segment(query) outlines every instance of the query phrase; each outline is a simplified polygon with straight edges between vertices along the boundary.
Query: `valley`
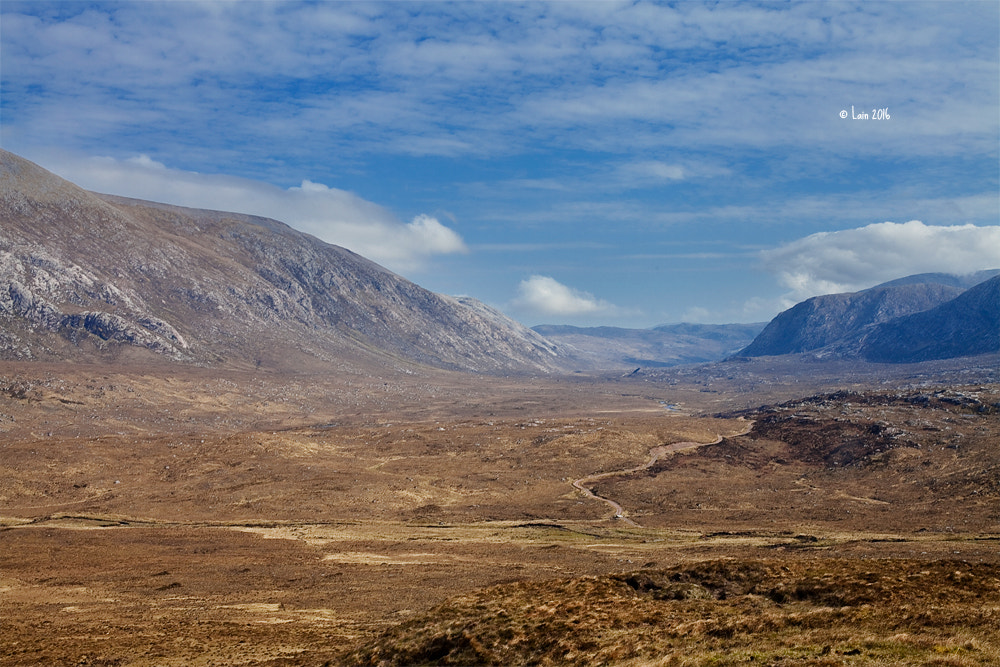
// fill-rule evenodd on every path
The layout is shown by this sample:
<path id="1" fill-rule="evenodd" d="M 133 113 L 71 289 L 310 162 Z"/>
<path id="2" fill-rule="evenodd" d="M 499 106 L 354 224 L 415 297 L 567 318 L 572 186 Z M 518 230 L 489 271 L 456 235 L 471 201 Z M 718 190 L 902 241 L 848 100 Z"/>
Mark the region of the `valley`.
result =
<path id="1" fill-rule="evenodd" d="M 765 324 L 676 324 L 636 330 L 613 327 L 525 326 L 476 299 L 436 294 L 352 252 L 265 218 L 90 193 L 9 152 L 0 153 L 0 665 L 697 665 L 991 665 L 1000 663 L 1000 280 L 995 269 L 971 276 L 915 275 L 858 292 L 812 297 Z"/>
<path id="2" fill-rule="evenodd" d="M 479 376 L 427 368 L 293 375 L 251 371 L 5 362 L 0 370 L 0 587 L 2 664 L 181 665 L 498 664 L 770 664 L 992 664 L 999 658 L 1000 528 L 1000 385 L 994 356 L 887 368 L 866 379 L 829 365 L 824 373 L 785 373 L 756 362 L 677 369 L 672 375 Z M 622 515 L 582 492 L 581 486 L 620 505 Z"/>

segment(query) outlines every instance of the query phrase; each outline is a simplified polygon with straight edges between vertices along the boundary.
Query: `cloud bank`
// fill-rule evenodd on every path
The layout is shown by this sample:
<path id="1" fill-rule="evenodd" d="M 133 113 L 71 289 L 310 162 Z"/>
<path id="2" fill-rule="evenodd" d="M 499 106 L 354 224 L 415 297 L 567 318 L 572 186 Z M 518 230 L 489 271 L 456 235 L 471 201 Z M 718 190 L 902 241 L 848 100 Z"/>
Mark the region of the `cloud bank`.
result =
<path id="1" fill-rule="evenodd" d="M 145 155 L 128 159 L 58 157 L 50 170 L 88 190 L 195 208 L 228 211 L 273 218 L 330 243 L 345 247 L 396 271 L 411 271 L 420 268 L 431 256 L 467 252 L 464 242 L 456 232 L 429 215 L 418 215 L 410 223 L 403 223 L 387 209 L 349 192 L 306 180 L 299 186 L 284 189 L 270 184 L 232 176 L 203 174 L 169 168 Z"/>
<path id="2" fill-rule="evenodd" d="M 5 1 L 2 40 L 4 45 L 5 134 L 33 143 L 108 145 L 139 130 L 167 150 L 198 152 L 238 142 L 268 157 L 299 145 L 331 155 L 363 155 L 372 150 L 411 155 L 499 155 L 551 146 L 606 150 L 690 147 L 782 146 L 808 139 L 835 150 L 933 155 L 996 150 L 996 8 L 993 3 L 953 2 L 946 8 L 913 3 L 667 4 L 625 3 L 471 3 L 458 7 L 434 3 L 51 3 Z M 846 105 L 902 104 L 893 123 L 854 125 L 848 142 L 836 113 Z M 669 161 L 645 176 L 676 181 L 679 174 Z"/>
<path id="3" fill-rule="evenodd" d="M 783 286 L 791 290 L 785 297 L 788 306 L 815 295 L 861 290 L 897 278 L 920 273 L 938 272 L 962 275 L 985 269 L 1000 268 L 1000 226 L 977 226 L 973 225 L 935 226 L 915 220 L 904 223 L 885 222 L 842 231 L 817 233 L 761 253 L 761 258 L 766 269 L 776 275 Z"/>
<path id="4" fill-rule="evenodd" d="M 517 297 L 513 303 L 514 307 L 539 315 L 562 316 L 573 316 L 603 314 L 611 313 L 616 309 L 612 304 L 596 298 L 591 294 L 571 288 L 548 276 L 534 275 L 520 283 Z"/>

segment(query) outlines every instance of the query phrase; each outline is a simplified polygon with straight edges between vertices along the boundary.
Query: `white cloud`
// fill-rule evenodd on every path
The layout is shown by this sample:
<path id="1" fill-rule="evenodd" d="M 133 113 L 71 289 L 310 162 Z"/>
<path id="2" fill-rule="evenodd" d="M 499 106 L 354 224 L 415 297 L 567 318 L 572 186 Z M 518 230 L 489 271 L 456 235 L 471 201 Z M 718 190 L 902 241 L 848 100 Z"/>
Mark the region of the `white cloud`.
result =
<path id="1" fill-rule="evenodd" d="M 636 185 L 682 180 L 688 175 L 683 166 L 675 164 L 670 164 L 655 160 L 646 160 L 622 165 L 619 169 L 621 176 Z"/>
<path id="2" fill-rule="evenodd" d="M 711 323 L 714 319 L 714 315 L 709 309 L 698 306 L 692 306 L 685 311 L 681 318 L 681 322 L 696 323 Z"/>
<path id="3" fill-rule="evenodd" d="M 383 149 L 389 152 L 472 155 L 534 149 L 546 139 L 556 146 L 645 147 L 650 143 L 687 147 L 783 145 L 818 142 L 853 154 L 889 144 L 902 153 L 992 152 L 996 144 L 996 8 L 990 3 L 903 3 L 762 5 L 682 3 L 677 6 L 624 3 L 470 4 L 459 7 L 403 3 L 321 3 L 315 4 L 186 2 L 95 4 L 61 12 L 14 2 L 4 13 L 5 139 L 38 144 L 112 145 L 138 133 L 184 149 L 239 141 L 265 157 L 307 138 L 316 151 Z M 844 125 L 835 114 L 848 104 L 892 106 L 899 114 L 892 123 Z"/>
<path id="4" fill-rule="evenodd" d="M 69 157 L 65 155 L 42 161 L 54 172 L 88 190 L 190 207 L 235 212 L 273 218 L 330 243 L 342 246 L 397 271 L 417 270 L 430 256 L 466 252 L 467 248 L 458 234 L 429 215 L 418 215 L 409 223 L 403 223 L 387 209 L 349 192 L 306 180 L 299 186 L 286 189 L 254 180 L 222 175 L 211 175 L 172 169 L 144 155 L 127 159 Z"/>
<path id="5" fill-rule="evenodd" d="M 767 322 L 779 313 L 798 303 L 794 299 L 783 297 L 768 298 L 760 297 L 752 297 L 744 302 L 741 311 L 734 313 L 736 320 L 744 322 Z"/>
<path id="6" fill-rule="evenodd" d="M 777 275 L 781 284 L 791 290 L 786 296 L 791 304 L 816 295 L 860 290 L 888 280 L 920 273 L 935 272 L 966 274 L 985 269 L 1000 268 L 1000 226 L 977 226 L 973 225 L 933 226 L 914 220 L 906 223 L 883 222 L 859 228 L 833 232 L 820 232 L 761 253 L 761 258 L 767 270 Z"/>
<path id="7" fill-rule="evenodd" d="M 145 169 L 152 169 L 161 171 L 165 171 L 166 167 L 164 164 L 151 159 L 148 155 L 143 154 L 139 156 L 130 158 L 124 161 Z"/>
<path id="8" fill-rule="evenodd" d="M 612 304 L 596 298 L 591 294 L 574 289 L 560 283 L 551 277 L 539 275 L 534 275 L 519 284 L 518 295 L 513 304 L 516 308 L 542 315 L 566 316 L 592 315 L 612 312 L 616 309 Z"/>
<path id="9" fill-rule="evenodd" d="M 435 218 L 422 214 L 415 217 L 406 227 L 413 241 L 423 246 L 427 252 L 438 254 L 445 254 L 466 252 L 467 248 L 459 235 L 449 228 L 443 225 Z"/>

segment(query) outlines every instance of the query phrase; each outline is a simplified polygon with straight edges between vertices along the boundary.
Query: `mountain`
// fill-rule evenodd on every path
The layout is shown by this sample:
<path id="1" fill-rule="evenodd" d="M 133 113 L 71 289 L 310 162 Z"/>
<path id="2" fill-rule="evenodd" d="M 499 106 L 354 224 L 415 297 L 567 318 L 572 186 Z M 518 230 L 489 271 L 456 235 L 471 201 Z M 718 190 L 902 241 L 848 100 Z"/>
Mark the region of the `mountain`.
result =
<path id="1" fill-rule="evenodd" d="M 938 283 L 903 283 L 889 286 L 880 285 L 860 292 L 826 295 L 810 298 L 777 315 L 749 345 L 739 352 L 740 356 L 756 357 L 800 353 L 819 349 L 859 332 L 868 326 L 883 323 L 898 317 L 930 309 L 954 298 L 963 292 L 962 288 Z"/>
<path id="2" fill-rule="evenodd" d="M 957 275 L 941 273 L 925 273 L 908 276 L 883 283 L 877 287 L 887 287 L 900 285 L 925 283 L 946 285 L 962 289 L 968 289 L 1000 274 L 1000 269 L 980 271 L 965 275 Z"/>
<path id="3" fill-rule="evenodd" d="M 611 327 L 580 327 L 553 325 L 538 325 L 532 329 L 559 345 L 564 354 L 583 367 L 608 369 L 631 368 L 636 366 L 663 367 L 692 363 L 701 363 L 721 360 L 747 344 L 764 327 L 764 323 L 713 325 L 683 323 L 657 326 L 650 329 L 634 329 Z"/>
<path id="4" fill-rule="evenodd" d="M 752 343 L 738 354 L 743 357 L 772 356 L 809 352 L 819 357 L 862 358 L 868 361 L 899 363 L 952 358 L 1000 351 L 1000 270 L 990 270 L 964 277 L 941 274 L 924 274 L 903 278 L 856 293 L 828 295 L 809 299 L 776 316 Z"/>
<path id="5" fill-rule="evenodd" d="M 435 294 L 346 249 L 331 245 L 270 219 L 215 211 L 197 210 L 88 192 L 13 154 L 0 150 L 0 359 L 81 360 L 115 358 L 163 359 L 196 364 L 293 369 L 314 368 L 316 364 L 424 364 L 444 368 L 496 373 L 546 372 L 561 369 L 557 347 L 536 333 L 480 304 Z"/>
<path id="6" fill-rule="evenodd" d="M 923 361 L 1000 352 L 1000 274 L 972 287 L 954 299 L 930 310 L 891 320 L 874 328 L 859 338 L 858 354 L 869 361 L 898 363 Z"/>

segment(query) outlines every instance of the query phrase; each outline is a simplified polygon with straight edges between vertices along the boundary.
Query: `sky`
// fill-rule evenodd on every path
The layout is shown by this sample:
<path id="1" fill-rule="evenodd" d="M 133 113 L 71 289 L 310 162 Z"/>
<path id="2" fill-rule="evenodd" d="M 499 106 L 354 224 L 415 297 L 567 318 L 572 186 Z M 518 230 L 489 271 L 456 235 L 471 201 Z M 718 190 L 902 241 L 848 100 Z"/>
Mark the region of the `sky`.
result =
<path id="1" fill-rule="evenodd" d="M 0 145 L 90 190 L 183 205 L 264 215 L 360 253 L 432 291 L 474 297 L 527 324 L 642 327 L 679 322 L 720 323 L 764 321 L 810 295 L 863 289 L 894 278 L 925 272 L 963 273 L 1000 267 L 1000 8 L 996 2 L 472 2 L 317 2 L 207 1 L 57 2 L 4 0 L 0 7 Z"/>

